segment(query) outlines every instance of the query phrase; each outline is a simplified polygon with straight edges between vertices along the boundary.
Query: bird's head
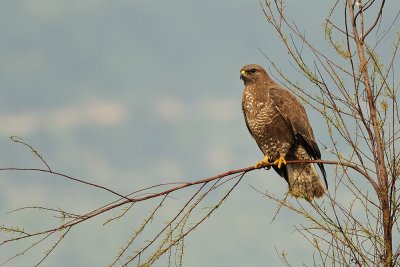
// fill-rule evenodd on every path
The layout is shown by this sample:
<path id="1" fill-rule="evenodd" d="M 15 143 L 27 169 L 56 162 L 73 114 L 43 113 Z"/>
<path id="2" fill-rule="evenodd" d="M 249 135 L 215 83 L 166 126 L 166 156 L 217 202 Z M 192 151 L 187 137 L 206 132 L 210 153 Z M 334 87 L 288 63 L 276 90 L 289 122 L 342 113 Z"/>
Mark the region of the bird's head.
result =
<path id="1" fill-rule="evenodd" d="M 244 84 L 251 83 L 257 83 L 266 81 L 270 78 L 269 77 L 265 70 L 260 66 L 256 64 L 251 64 L 243 67 L 240 71 L 240 79 L 244 81 Z"/>

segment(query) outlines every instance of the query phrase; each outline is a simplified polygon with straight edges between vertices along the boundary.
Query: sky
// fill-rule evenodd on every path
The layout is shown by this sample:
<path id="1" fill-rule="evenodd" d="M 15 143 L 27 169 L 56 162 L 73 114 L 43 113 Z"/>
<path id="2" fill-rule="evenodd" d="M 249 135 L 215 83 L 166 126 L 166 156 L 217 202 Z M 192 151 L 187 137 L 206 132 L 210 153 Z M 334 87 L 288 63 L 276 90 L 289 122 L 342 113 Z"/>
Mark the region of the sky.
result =
<path id="1" fill-rule="evenodd" d="M 243 85 L 239 78 L 239 69 L 246 64 L 257 63 L 271 69 L 263 53 L 275 60 L 292 77 L 299 75 L 290 64 L 289 59 L 276 34 L 267 23 L 257 0 L 245 1 L 184 1 L 86 0 L 55 1 L 49 0 L 25 1 L 4 0 L 0 12 L 0 93 L 0 167 L 44 167 L 25 146 L 10 141 L 9 136 L 18 136 L 36 148 L 54 170 L 103 185 L 123 194 L 158 183 L 199 180 L 226 171 L 250 166 L 261 159 L 262 155 L 246 130 L 240 106 Z M 312 262 L 312 249 L 293 226 L 305 222 L 295 214 L 282 211 L 272 223 L 277 204 L 265 198 L 253 188 L 283 196 L 287 189 L 285 181 L 272 172 L 255 171 L 248 174 L 223 205 L 192 234 L 185 241 L 185 266 L 278 266 L 283 266 L 277 253 L 284 250 L 295 266 Z M 4 172 L 0 173 L 0 224 L 22 226 L 26 229 L 41 229 L 57 221 L 45 212 L 27 211 L 12 213 L 6 212 L 25 206 L 42 206 L 84 212 L 114 199 L 110 194 L 57 177 L 35 173 Z M 102 226 L 108 215 L 77 226 L 41 266 L 104 266 L 113 261 L 116 254 L 146 213 L 146 202 L 144 208 L 111 225 Z M 297 1 L 287 0 L 287 13 L 313 41 L 323 43 L 322 19 L 328 13 L 330 5 L 321 1 Z M 307 108 L 315 134 L 321 142 L 327 141 L 327 132 L 319 116 Z M 43 253 L 39 248 L 4 266 L 26 266 L 35 264 Z M 0 262 L 20 247 L 13 243 L 0 252 Z M 173 215 L 177 208 L 172 205 L 164 210 L 165 215 Z M 177 196 L 177 201 L 185 201 L 185 194 Z M 165 266 L 164 259 L 154 266 Z"/>

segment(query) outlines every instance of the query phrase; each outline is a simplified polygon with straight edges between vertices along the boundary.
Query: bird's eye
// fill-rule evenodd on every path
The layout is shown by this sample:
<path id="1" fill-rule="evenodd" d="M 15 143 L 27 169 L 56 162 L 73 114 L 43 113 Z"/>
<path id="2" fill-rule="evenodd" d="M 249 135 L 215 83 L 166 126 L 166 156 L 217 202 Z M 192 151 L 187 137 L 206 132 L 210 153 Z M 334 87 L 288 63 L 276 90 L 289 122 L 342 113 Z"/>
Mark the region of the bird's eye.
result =
<path id="1" fill-rule="evenodd" d="M 256 72 L 256 68 L 255 70 L 254 68 L 250 70 L 251 73 L 255 73 Z"/>

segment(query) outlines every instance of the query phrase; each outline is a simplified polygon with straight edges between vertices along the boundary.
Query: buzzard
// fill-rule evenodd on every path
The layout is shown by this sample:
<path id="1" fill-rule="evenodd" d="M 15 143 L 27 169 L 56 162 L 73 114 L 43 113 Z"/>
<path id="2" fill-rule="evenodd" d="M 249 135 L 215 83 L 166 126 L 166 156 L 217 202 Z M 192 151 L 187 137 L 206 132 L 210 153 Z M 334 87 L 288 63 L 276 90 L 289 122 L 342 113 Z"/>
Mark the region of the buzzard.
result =
<path id="1" fill-rule="evenodd" d="M 244 83 L 244 89 L 242 101 L 242 108 L 246 124 L 249 131 L 265 156 L 263 160 L 257 163 L 255 167 L 260 167 L 268 163 L 274 163 L 273 169 L 288 182 L 289 188 L 289 193 L 295 197 L 302 197 L 310 201 L 323 196 L 327 188 L 326 173 L 322 164 L 318 164 L 324 178 L 325 185 L 321 180 L 313 163 L 308 163 L 292 164 L 286 165 L 286 160 L 300 160 L 321 159 L 321 153 L 315 140 L 313 132 L 304 108 L 302 105 L 291 92 L 283 88 L 273 81 L 262 67 L 256 64 L 252 64 L 243 67 L 240 72 L 240 77 Z"/>

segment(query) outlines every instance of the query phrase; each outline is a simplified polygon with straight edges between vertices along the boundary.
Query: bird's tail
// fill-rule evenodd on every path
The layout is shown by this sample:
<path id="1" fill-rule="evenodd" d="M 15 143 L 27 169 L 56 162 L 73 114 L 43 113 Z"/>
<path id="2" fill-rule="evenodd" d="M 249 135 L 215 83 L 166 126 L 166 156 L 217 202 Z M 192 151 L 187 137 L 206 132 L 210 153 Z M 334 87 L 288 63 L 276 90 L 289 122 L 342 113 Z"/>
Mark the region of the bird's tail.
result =
<path id="1" fill-rule="evenodd" d="M 308 163 L 306 164 L 291 164 L 287 165 L 288 175 L 289 190 L 290 194 L 296 197 L 301 197 L 305 198 L 311 202 L 314 198 L 319 198 L 323 196 L 326 191 L 326 188 L 323 182 L 320 178 L 318 174 L 316 169 L 312 163 Z"/>

